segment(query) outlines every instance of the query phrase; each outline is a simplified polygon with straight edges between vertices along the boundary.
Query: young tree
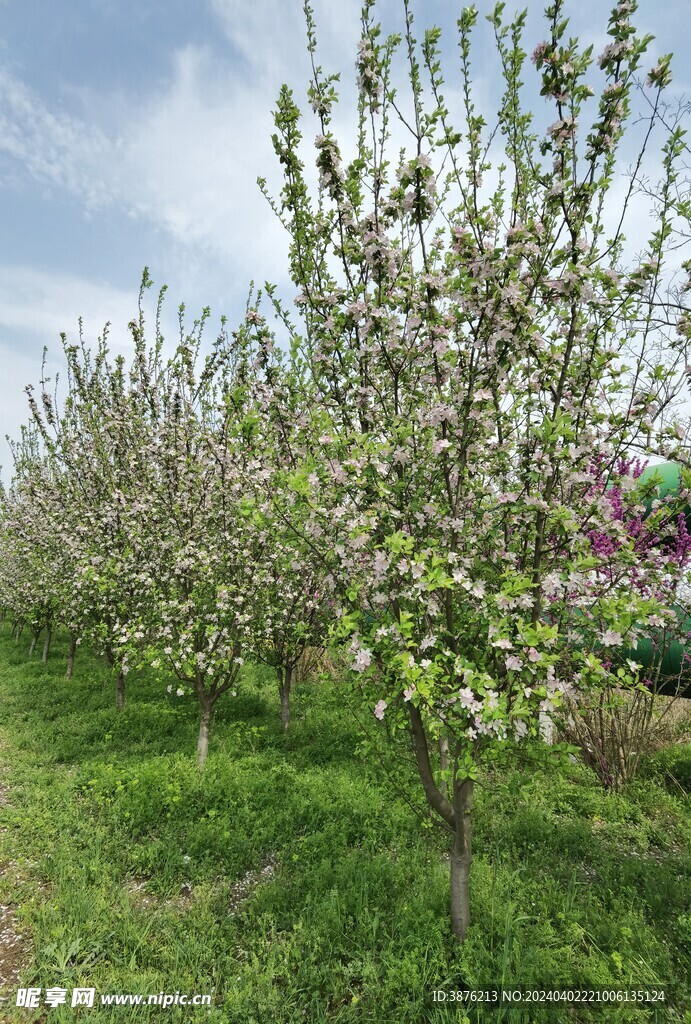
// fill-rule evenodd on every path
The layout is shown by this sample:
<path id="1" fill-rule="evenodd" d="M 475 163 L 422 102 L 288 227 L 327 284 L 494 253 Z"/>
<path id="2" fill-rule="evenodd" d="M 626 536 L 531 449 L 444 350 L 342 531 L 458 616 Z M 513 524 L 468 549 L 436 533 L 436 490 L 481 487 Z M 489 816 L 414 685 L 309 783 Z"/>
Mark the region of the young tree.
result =
<path id="1" fill-rule="evenodd" d="M 291 487 L 285 488 L 284 469 L 293 459 L 290 436 L 304 393 L 300 374 L 287 371 L 279 351 L 274 350 L 268 325 L 257 309 L 248 305 L 247 323 L 258 344 L 254 346 L 247 329 L 240 329 L 235 342 L 242 348 L 244 361 L 242 372 L 234 371 L 233 378 L 224 384 L 224 406 L 229 416 L 236 418 L 238 407 L 238 377 L 243 381 L 244 426 L 241 432 L 236 431 L 234 445 L 246 450 L 244 486 L 245 499 L 252 504 L 252 516 L 259 543 L 254 571 L 255 586 L 252 603 L 252 641 L 250 651 L 252 658 L 273 668 L 277 675 L 283 732 L 289 730 L 291 688 L 299 661 L 307 647 L 323 647 L 333 614 L 330 582 L 322 561 L 304 540 L 302 531 L 294 521 L 300 510 Z M 292 516 L 286 516 L 287 506 L 291 506 Z M 276 400 L 280 390 L 280 407 Z"/>
<path id="2" fill-rule="evenodd" d="M 9 493 L 3 495 L 3 511 L 0 543 L 2 547 L 2 575 L 0 579 L 0 604 L 11 609 L 18 623 L 28 623 L 32 634 L 30 656 L 34 653 L 40 634 L 45 631 L 42 660 L 47 662 L 54 627 L 68 622 L 76 568 L 71 547 L 64 536 L 65 522 L 62 508 L 51 499 L 56 482 L 56 470 L 42 451 L 37 430 L 25 426 L 22 430 L 20 440 L 12 443 L 14 474 Z"/>
<path id="3" fill-rule="evenodd" d="M 129 372 L 124 357 L 110 358 L 107 327 L 93 353 L 85 343 L 80 330 L 80 343 L 75 346 L 62 337 L 67 369 L 67 393 L 62 404 L 47 389 L 48 381 L 43 380 L 39 402 L 28 388 L 33 425 L 42 439 L 43 457 L 48 468 L 35 492 L 35 499 L 52 525 L 57 545 L 67 553 L 73 575 L 64 579 L 62 617 L 73 636 L 68 667 L 70 673 L 77 639 L 87 641 L 104 654 L 115 675 L 115 704 L 121 710 L 125 699 L 125 680 L 133 650 L 132 635 L 126 630 L 130 622 L 142 616 L 152 581 L 143 565 L 140 522 L 142 512 L 137 500 L 151 470 L 145 442 L 158 415 L 156 392 L 162 341 L 159 328 L 161 293 L 157 317 L 156 344 L 148 351 L 143 342 L 143 293 L 151 282 L 145 269 L 139 299 L 139 317 L 130 324 L 134 351 Z M 135 636 L 139 648 L 143 645 L 144 633 Z"/>
<path id="4" fill-rule="evenodd" d="M 207 309 L 186 335 L 180 309 L 181 340 L 174 356 L 165 366 L 158 380 L 159 417 L 144 447 L 150 469 L 138 498 L 142 559 L 151 582 L 147 602 L 122 632 L 123 643 L 137 642 L 138 635 L 146 636 L 148 644 L 143 656 L 156 667 L 165 666 L 196 695 L 200 710 L 198 761 L 200 768 L 206 763 L 213 710 L 221 695 L 237 687 L 242 665 L 252 647 L 257 564 L 263 543 L 253 522 L 253 506 L 244 489 L 246 453 L 241 438 L 247 416 L 244 381 L 238 374 L 243 365 L 234 342 L 228 340 L 223 329 L 207 358 L 200 357 L 203 332 L 209 314 Z M 233 395 L 233 404 L 223 400 L 221 383 Z"/>
<path id="5" fill-rule="evenodd" d="M 352 665 L 374 714 L 408 730 L 425 797 L 451 839 L 451 918 L 454 935 L 463 942 L 470 922 L 471 810 L 474 781 L 485 755 L 537 736 L 540 712 L 551 714 L 566 690 L 600 687 L 612 671 L 608 654 L 669 613 L 659 560 L 612 519 L 607 483 L 624 484 L 620 459 L 636 454 L 685 459 L 671 415 L 683 384 L 690 324 L 682 290 L 670 293 L 669 256 L 679 241 L 678 164 L 685 132 L 672 116 L 661 117 L 661 95 L 670 78 L 668 55 L 649 71 L 650 106 L 645 123 L 633 119 L 638 70 L 651 38 L 639 38 L 631 22 L 636 2 L 624 0 L 611 11 L 608 44 L 598 58 L 569 36 L 562 0 L 548 7 L 546 37 L 532 53 L 545 106 L 534 112 L 524 106 L 524 13 L 506 25 L 500 3 L 490 16 L 504 90 L 492 131 L 475 107 L 470 56 L 477 11 L 466 7 L 459 20 L 461 127 L 456 127 L 444 96 L 437 28 L 415 41 L 410 3 L 403 0 L 404 34 L 383 39 L 366 0 L 357 60 L 359 99 L 356 157 L 346 165 L 332 127 L 337 78 L 315 64 L 315 31 L 310 4 L 305 4 L 313 72 L 308 98 L 320 124 L 316 142 L 319 189 L 313 199 L 300 156 L 300 114 L 289 89 L 283 86 L 276 109 L 274 145 L 286 178 L 274 209 L 291 235 L 290 269 L 303 319 L 299 330 L 279 305 L 296 360 L 309 368 L 310 390 L 297 417 L 276 387 L 274 415 L 289 419 L 292 457 L 283 479 L 296 498 L 282 512 L 322 560 L 341 591 L 339 634 L 350 646 Z M 645 182 L 655 226 L 643 257 L 628 263 L 623 233 L 646 148 L 663 121 L 662 176 L 657 188 Z M 639 160 L 622 193 L 617 161 L 628 125 L 638 132 Z M 393 59 L 402 42 L 410 84 L 408 110 L 392 86 Z M 449 749 L 448 798 L 432 770 L 437 740 Z M 410 150 L 391 160 L 392 123 L 408 137 Z M 579 644 L 579 616 L 597 624 L 597 644 Z M 595 538 L 605 535 L 618 543 L 606 553 Z M 542 112 L 552 106 L 550 127 L 539 129 Z M 645 589 L 630 587 L 634 573 L 648 581 Z M 682 502 L 691 481 L 684 468 Z"/>

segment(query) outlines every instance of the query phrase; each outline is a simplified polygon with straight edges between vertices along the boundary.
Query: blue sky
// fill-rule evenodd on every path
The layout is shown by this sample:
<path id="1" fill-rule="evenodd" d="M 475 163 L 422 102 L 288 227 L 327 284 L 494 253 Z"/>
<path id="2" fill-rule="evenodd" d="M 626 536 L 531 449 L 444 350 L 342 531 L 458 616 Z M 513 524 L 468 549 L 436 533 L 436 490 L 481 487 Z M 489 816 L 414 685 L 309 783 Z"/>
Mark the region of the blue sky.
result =
<path id="1" fill-rule="evenodd" d="M 109 320 L 114 349 L 127 350 L 126 323 L 134 316 L 141 270 L 147 264 L 156 285 L 168 284 L 165 330 L 174 339 L 177 307 L 183 301 L 191 316 L 210 305 L 214 325 L 223 312 L 232 325 L 241 315 L 250 281 L 272 280 L 291 294 L 286 274 L 287 239 L 255 184 L 261 174 L 278 190 L 280 180 L 271 145 L 272 108 L 282 81 L 289 82 L 303 108 L 309 72 L 300 0 L 0 0 L 0 436 L 15 436 L 26 417 L 25 385 L 39 381 L 43 346 L 48 346 L 51 373 L 61 366 L 59 332 L 76 337 L 78 316 L 84 317 L 86 339 L 95 339 Z M 320 41 L 320 64 L 343 73 L 343 106 L 335 126 L 353 127 L 353 66 L 359 29 L 359 4 L 353 0 L 313 0 Z M 656 35 L 646 67 L 660 54 L 676 50 L 674 93 L 690 92 L 691 73 L 683 58 L 691 43 L 686 0 L 641 0 L 636 23 Z M 412 3 L 420 26 L 437 23 L 446 29 L 447 94 L 454 89 L 454 24 L 459 5 L 440 0 Z M 609 4 L 590 0 L 566 2 L 574 34 L 584 34 L 596 47 L 604 45 Z M 478 103 L 491 102 L 495 81 L 490 38 L 480 30 L 476 55 Z M 532 5 L 526 40 L 528 53 L 545 34 L 538 16 L 543 4 Z M 401 28 L 400 3 L 388 0 L 379 5 L 386 27 Z M 10 456 L 3 439 L 0 449 L 3 480 L 10 479 Z M 307 127 L 304 134 L 309 144 L 317 129 Z M 483 14 L 491 8 L 482 0 L 477 5 Z"/>

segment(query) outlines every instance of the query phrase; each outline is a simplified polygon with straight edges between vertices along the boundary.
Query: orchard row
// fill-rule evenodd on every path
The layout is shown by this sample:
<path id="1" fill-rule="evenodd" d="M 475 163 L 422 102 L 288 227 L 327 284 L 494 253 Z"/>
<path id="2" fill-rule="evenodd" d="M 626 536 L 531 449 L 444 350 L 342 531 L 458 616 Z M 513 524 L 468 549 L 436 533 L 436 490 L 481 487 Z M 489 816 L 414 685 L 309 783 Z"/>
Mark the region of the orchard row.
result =
<path id="1" fill-rule="evenodd" d="M 358 116 L 355 158 L 347 163 L 332 127 L 338 77 L 315 68 L 308 95 L 315 120 L 318 185 L 312 189 L 302 161 L 301 114 L 287 86 L 278 97 L 273 142 L 285 179 L 272 207 L 290 234 L 290 275 L 297 290 L 297 318 L 270 287 L 251 299 L 240 326 L 203 348 L 207 312 L 181 339 L 173 358 L 165 360 L 159 325 L 149 342 L 142 312 L 130 325 L 132 359 L 111 358 L 105 337 L 95 352 L 64 342 L 68 394 L 58 402 L 46 384 L 30 395 L 32 420 L 16 447 L 16 475 L 2 511 L 1 603 L 35 632 L 62 623 L 76 639 L 99 647 L 114 665 L 120 703 L 129 667 L 145 663 L 171 672 L 197 695 L 200 711 L 199 759 L 206 757 L 212 708 L 221 695 L 238 689 L 244 659 L 275 666 L 286 727 L 294 666 L 305 646 L 340 644 L 367 707 L 393 736 L 407 732 L 427 802 L 451 837 L 451 925 L 460 940 L 468 928 L 472 785 L 484 756 L 539 740 L 540 721 L 584 693 L 608 687 L 655 686 L 661 659 L 646 667 L 634 657 L 638 639 L 657 631 L 661 648 L 680 634 L 676 591 L 690 559 L 683 511 L 691 482 L 682 409 L 690 364 L 689 269 L 679 254 L 690 236 L 684 110 L 665 107 L 662 95 L 671 78 L 669 55 L 658 59 L 643 84 L 637 74 L 651 39 L 635 34 L 633 0 L 617 4 L 608 22 L 609 43 L 598 59 L 569 36 L 560 1 L 548 8 L 546 38 L 532 52 L 541 98 L 535 110 L 525 106 L 523 15 L 505 25 L 501 3 L 490 16 L 504 91 L 493 132 L 474 108 L 471 53 L 478 12 L 468 7 L 459 20 L 460 90 L 446 103 L 438 29 L 416 42 L 409 3 L 404 3 L 404 35 L 384 39 L 367 0 L 357 60 Z M 662 498 L 641 471 L 650 458 L 674 459 L 682 465 L 680 493 Z M 635 198 L 649 203 L 650 238 L 634 259 L 623 232 Z M 625 183 L 616 174 L 627 129 L 641 159 Z M 391 83 L 401 41 L 411 86 L 407 107 Z M 642 157 L 659 141 L 659 180 L 641 176 Z M 307 3 L 308 49 L 315 54 L 315 26 Z M 412 142 L 408 153 L 390 154 L 399 139 Z M 652 99 L 635 108 L 644 87 Z"/>

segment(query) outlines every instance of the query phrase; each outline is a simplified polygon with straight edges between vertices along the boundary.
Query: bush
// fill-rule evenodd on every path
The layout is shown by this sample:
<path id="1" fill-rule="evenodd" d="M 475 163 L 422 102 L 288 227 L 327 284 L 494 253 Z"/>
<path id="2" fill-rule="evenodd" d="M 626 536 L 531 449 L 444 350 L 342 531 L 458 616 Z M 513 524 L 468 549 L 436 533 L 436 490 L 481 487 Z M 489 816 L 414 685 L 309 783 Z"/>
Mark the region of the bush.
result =
<path id="1" fill-rule="evenodd" d="M 584 760 L 595 772 L 603 785 L 608 788 L 618 789 L 636 775 L 643 757 L 683 739 L 691 729 L 691 712 L 686 706 L 688 702 L 680 698 L 665 698 L 643 690 L 624 690 L 608 685 L 600 691 L 579 696 L 577 704 L 574 700 L 569 701 L 561 726 L 562 735 L 565 740 L 579 747 Z"/>

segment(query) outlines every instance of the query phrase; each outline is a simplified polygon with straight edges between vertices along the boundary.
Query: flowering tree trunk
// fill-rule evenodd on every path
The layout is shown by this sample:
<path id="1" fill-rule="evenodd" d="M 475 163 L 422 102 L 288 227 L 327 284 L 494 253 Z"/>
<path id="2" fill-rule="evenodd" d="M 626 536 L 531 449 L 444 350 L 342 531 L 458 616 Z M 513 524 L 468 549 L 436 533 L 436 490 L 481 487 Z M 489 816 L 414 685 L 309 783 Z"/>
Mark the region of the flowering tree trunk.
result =
<path id="1" fill-rule="evenodd" d="M 451 917 L 452 929 L 457 939 L 461 942 L 465 941 L 470 921 L 470 871 L 472 859 L 472 820 L 471 816 L 473 788 L 474 784 L 472 779 L 456 776 L 453 781 L 455 832 L 450 857 L 450 871 L 451 875 L 450 894 Z"/>
<path id="2" fill-rule="evenodd" d="M 204 767 L 208 756 L 208 751 L 213 705 L 213 701 L 205 694 L 199 697 L 200 703 L 200 719 L 198 739 L 197 754 L 198 765 L 200 769 Z"/>
<path id="3" fill-rule="evenodd" d="M 45 665 L 47 663 L 49 654 L 52 637 L 52 625 L 50 621 L 46 621 L 45 634 L 42 656 L 42 661 Z"/>
<path id="4" fill-rule="evenodd" d="M 439 738 L 439 754 L 440 772 L 441 778 L 440 787 L 445 796 L 449 797 L 451 791 L 448 779 L 448 774 L 450 770 L 451 766 L 449 744 L 448 736 L 442 734 Z"/>
<path id="5" fill-rule="evenodd" d="M 122 665 L 120 665 L 117 672 L 115 694 L 115 705 L 117 710 L 122 710 L 125 705 L 125 674 Z"/>
<path id="6" fill-rule="evenodd" d="M 124 666 L 122 662 L 117 659 L 111 646 L 107 646 L 105 653 L 107 662 L 110 667 L 115 673 L 115 706 L 117 710 L 122 710 L 125 705 L 125 693 L 126 687 Z"/>
<path id="7" fill-rule="evenodd" d="M 451 802 L 435 781 L 431 763 L 428 738 L 419 710 L 409 704 L 410 732 L 420 777 L 428 804 L 446 824 L 453 836 L 450 854 L 450 905 L 452 930 L 461 943 L 465 939 L 470 919 L 470 870 L 472 859 L 472 825 L 471 816 L 474 780 L 461 770 L 460 758 L 461 744 L 457 744 L 452 768 L 453 774 L 450 786 L 452 797 Z"/>
<path id="8" fill-rule="evenodd" d="M 277 669 L 281 711 L 281 722 L 283 732 L 288 732 L 290 724 L 290 701 L 292 674 L 294 666 L 292 662 L 288 661 L 281 667 Z"/>
<path id="9" fill-rule="evenodd" d="M 75 658 L 77 647 L 77 637 L 75 633 L 70 633 L 70 639 L 66 671 L 66 678 L 71 679 L 73 675 Z"/>

